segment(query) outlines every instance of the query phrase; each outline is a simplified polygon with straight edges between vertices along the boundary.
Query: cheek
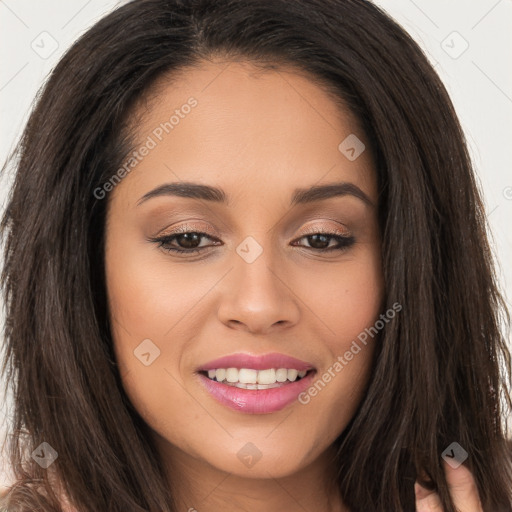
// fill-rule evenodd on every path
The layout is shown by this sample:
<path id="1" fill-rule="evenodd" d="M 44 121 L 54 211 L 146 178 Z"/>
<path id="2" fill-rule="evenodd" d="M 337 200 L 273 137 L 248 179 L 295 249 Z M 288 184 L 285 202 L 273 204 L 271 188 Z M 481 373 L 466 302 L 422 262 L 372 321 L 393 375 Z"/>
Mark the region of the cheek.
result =
<path id="1" fill-rule="evenodd" d="M 304 417 L 306 422 L 313 424 L 321 414 L 324 418 L 324 430 L 321 434 L 334 439 L 351 419 L 363 397 L 366 386 L 369 379 L 374 350 L 374 345 L 378 337 L 373 329 L 380 316 L 383 293 L 383 286 L 379 251 L 368 251 L 356 259 L 346 262 L 331 273 L 327 273 L 316 276 L 315 284 L 308 293 L 308 301 L 315 306 L 315 313 L 320 319 L 319 325 L 322 330 L 324 344 L 330 355 L 330 359 L 317 375 L 315 380 L 299 401 L 310 410 Z"/>
<path id="2" fill-rule="evenodd" d="M 320 324 L 325 327 L 326 339 L 332 351 L 338 353 L 342 350 L 362 332 L 376 321 L 379 315 L 383 296 L 383 285 L 379 250 L 366 247 L 353 258 L 332 266 L 332 270 L 328 268 L 317 272 L 309 272 L 307 282 L 302 285 L 309 304 L 313 305 L 314 312 L 321 321 Z"/>
<path id="3" fill-rule="evenodd" d="M 181 433 L 186 432 L 190 433 L 196 430 L 192 425 L 200 425 L 201 410 L 184 390 L 178 370 L 184 349 L 195 334 L 194 307 L 210 286 L 203 281 L 200 286 L 186 285 L 191 282 L 178 267 L 155 262 L 147 248 L 138 252 L 134 243 L 131 250 L 124 250 L 120 242 L 107 253 L 106 277 L 115 356 L 119 367 L 124 390 L 138 413 L 153 431 L 168 433 L 173 442 L 183 442 Z"/>
<path id="4" fill-rule="evenodd" d="M 146 338 L 153 338 L 159 340 L 170 337 L 180 340 L 183 335 L 183 326 L 194 317 L 196 308 L 207 291 L 215 282 L 215 276 L 201 272 L 187 270 L 186 265 L 177 264 L 171 265 L 157 248 L 148 247 L 148 242 L 132 242 L 130 246 L 123 247 L 124 241 L 120 239 L 118 245 L 112 240 L 111 247 L 106 254 L 106 278 L 112 325 L 118 335 L 114 339 L 139 343 Z"/>
<path id="5" fill-rule="evenodd" d="M 160 431 L 189 432 L 190 424 L 204 412 L 190 397 L 183 387 L 183 382 L 189 375 L 183 373 L 183 357 L 201 338 L 200 330 L 215 309 L 209 292 L 225 271 L 221 268 L 213 269 L 205 266 L 200 269 L 189 264 L 170 263 L 159 250 L 148 246 L 147 242 L 137 242 L 132 238 L 129 245 L 126 241 L 127 237 L 118 235 L 121 230 L 112 231 L 106 253 L 106 279 L 115 356 L 119 366 L 124 388 L 133 405 L 151 427 Z"/>

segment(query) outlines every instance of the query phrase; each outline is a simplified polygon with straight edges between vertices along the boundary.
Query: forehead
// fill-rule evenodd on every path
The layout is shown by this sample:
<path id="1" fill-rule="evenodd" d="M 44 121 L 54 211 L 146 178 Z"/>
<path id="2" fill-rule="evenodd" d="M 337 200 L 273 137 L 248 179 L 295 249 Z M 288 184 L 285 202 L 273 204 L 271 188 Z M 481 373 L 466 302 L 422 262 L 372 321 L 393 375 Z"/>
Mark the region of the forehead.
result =
<path id="1" fill-rule="evenodd" d="M 171 77 L 160 77 L 149 95 L 134 110 L 132 129 L 135 135 L 135 150 L 146 146 L 152 148 L 137 160 L 134 170 L 122 183 L 122 194 L 138 194 L 167 181 L 191 181 L 218 185 L 242 201 L 262 192 L 289 193 L 290 188 L 305 187 L 324 182 L 349 181 L 365 188 L 368 195 L 376 197 L 375 175 L 368 144 L 357 119 L 328 91 L 305 74 L 293 68 L 263 69 L 249 62 L 227 61 L 207 61 L 182 70 Z M 347 140 L 361 145 L 355 149 L 366 148 L 355 161 L 346 157 Z"/>

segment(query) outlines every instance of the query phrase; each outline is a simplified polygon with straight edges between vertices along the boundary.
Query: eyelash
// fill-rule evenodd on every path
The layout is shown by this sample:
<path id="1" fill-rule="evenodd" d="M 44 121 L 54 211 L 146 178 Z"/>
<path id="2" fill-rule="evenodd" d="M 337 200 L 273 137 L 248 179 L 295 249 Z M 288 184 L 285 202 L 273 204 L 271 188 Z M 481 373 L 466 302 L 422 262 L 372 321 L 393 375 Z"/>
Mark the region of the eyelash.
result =
<path id="1" fill-rule="evenodd" d="M 194 234 L 214 240 L 219 241 L 207 233 L 187 229 L 189 230 L 184 230 L 160 237 L 150 239 L 149 241 L 157 244 L 159 248 L 163 249 L 167 252 L 177 254 L 193 254 L 198 253 L 212 246 L 189 249 L 182 249 L 174 247 L 170 247 L 169 244 L 177 238 L 178 236 L 186 234 Z M 345 251 L 355 243 L 355 238 L 350 235 L 341 235 L 339 234 L 321 230 L 317 230 L 310 233 L 305 234 L 297 240 L 317 235 L 322 235 L 337 241 L 337 246 L 321 249 L 301 246 L 314 252 L 318 251 L 319 252 Z"/>

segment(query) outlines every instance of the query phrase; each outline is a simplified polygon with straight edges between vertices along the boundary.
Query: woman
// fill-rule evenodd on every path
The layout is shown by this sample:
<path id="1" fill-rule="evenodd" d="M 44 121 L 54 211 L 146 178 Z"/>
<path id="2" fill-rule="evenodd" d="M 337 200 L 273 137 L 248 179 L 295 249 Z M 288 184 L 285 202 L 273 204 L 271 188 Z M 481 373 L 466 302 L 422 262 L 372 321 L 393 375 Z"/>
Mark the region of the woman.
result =
<path id="1" fill-rule="evenodd" d="M 3 282 L 7 306 L 7 370 L 15 388 L 15 428 L 10 453 L 18 481 L 4 500 L 6 510 L 152 511 L 281 510 L 361 511 L 512 511 L 511 454 L 502 418 L 510 404 L 510 357 L 498 325 L 504 307 L 496 286 L 485 230 L 484 214 L 461 129 L 446 91 L 416 44 L 376 6 L 361 0 L 240 1 L 135 0 L 102 19 L 66 53 L 46 85 L 20 142 L 16 178 L 2 226 L 6 242 Z"/>

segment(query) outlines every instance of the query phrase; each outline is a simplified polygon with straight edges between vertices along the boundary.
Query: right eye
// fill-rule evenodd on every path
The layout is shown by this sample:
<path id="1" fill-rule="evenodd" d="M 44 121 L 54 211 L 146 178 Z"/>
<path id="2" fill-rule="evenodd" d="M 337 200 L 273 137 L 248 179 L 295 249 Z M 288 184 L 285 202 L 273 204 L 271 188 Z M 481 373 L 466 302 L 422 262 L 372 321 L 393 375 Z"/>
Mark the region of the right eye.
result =
<path id="1" fill-rule="evenodd" d="M 217 239 L 215 239 L 206 233 L 194 231 L 187 231 L 166 235 L 149 240 L 155 243 L 167 252 L 183 254 L 186 253 L 191 254 L 200 252 L 209 247 L 212 247 L 212 245 L 201 246 L 202 239 L 208 239 L 216 241 L 215 245 L 219 245 L 222 243 Z M 172 244 L 178 244 L 178 246 Z"/>

